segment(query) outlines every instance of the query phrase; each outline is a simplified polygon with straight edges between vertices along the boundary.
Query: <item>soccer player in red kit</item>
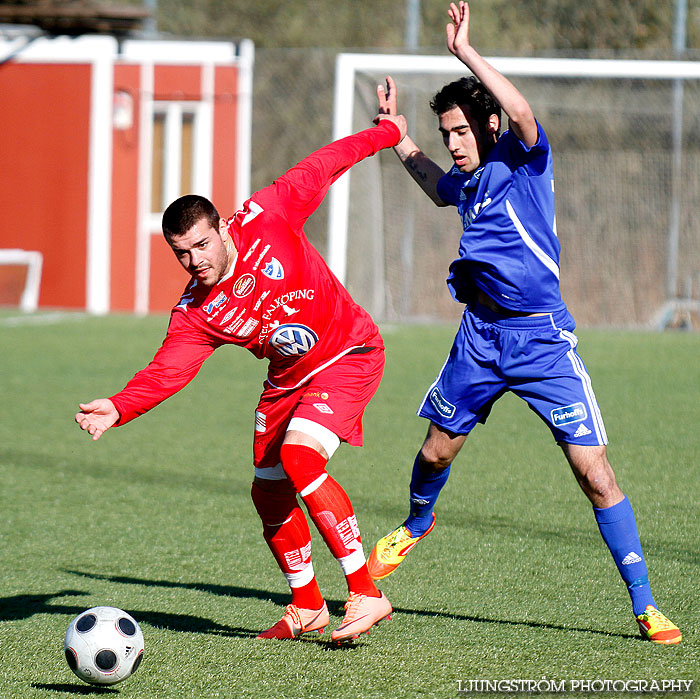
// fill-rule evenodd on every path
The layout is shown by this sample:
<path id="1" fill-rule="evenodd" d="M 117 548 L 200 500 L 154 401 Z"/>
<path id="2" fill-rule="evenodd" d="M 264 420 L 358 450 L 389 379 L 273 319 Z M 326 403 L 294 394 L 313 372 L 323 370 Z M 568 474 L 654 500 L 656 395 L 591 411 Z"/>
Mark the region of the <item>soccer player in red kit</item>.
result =
<path id="1" fill-rule="evenodd" d="M 124 424 L 156 406 L 192 380 L 207 357 L 219 346 L 233 344 L 246 348 L 257 357 L 269 360 L 268 374 L 255 415 L 253 501 L 262 521 L 264 536 L 291 589 L 292 599 L 281 619 L 257 638 L 294 638 L 308 631 L 321 631 L 329 622 L 329 613 L 315 577 L 311 557 L 310 530 L 297 495 L 346 576 L 349 594 L 344 620 L 331 636 L 338 643 L 353 639 L 390 614 L 393 608 L 368 575 L 356 516 L 346 492 L 326 471 L 326 463 L 343 440 L 354 446 L 362 443 L 362 414 L 381 381 L 385 349 L 379 331 L 367 312 L 355 303 L 307 239 L 301 227 L 319 205 L 331 184 L 355 163 L 401 141 L 407 131 L 403 116 L 386 116 L 376 126 L 325 146 L 300 162 L 272 184 L 254 194 L 230 220 L 221 219 L 211 201 L 196 195 L 185 195 L 171 204 L 163 214 L 163 232 L 176 257 L 192 278 L 172 313 L 166 337 L 152 361 L 115 395 L 81 404 L 74 420 L 96 440 L 110 427 Z"/>

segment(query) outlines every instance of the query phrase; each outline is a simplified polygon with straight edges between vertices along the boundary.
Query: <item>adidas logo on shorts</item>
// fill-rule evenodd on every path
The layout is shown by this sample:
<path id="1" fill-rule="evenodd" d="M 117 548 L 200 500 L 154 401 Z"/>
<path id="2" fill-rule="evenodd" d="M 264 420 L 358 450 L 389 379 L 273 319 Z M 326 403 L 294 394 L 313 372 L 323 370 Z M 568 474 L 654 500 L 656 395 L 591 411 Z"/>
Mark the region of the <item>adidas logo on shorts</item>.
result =
<path id="1" fill-rule="evenodd" d="M 581 424 L 572 437 L 577 438 L 582 437 L 591 434 L 591 430 L 587 428 L 585 424 Z"/>

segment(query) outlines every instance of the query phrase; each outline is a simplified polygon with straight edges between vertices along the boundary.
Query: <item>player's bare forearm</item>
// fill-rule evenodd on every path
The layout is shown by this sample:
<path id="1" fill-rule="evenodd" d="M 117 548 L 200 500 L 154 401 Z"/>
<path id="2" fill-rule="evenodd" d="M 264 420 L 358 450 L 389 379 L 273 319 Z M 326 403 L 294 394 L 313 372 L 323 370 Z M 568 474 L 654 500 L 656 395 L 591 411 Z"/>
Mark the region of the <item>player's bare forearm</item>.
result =
<path id="1" fill-rule="evenodd" d="M 438 206 L 444 206 L 448 205 L 437 194 L 437 184 L 440 178 L 444 175 L 444 171 L 433 161 L 421 151 L 419 147 L 407 135 L 398 146 L 393 148 L 407 171 L 431 200 Z"/>
<path id="2" fill-rule="evenodd" d="M 536 143 L 538 135 L 537 125 L 531 107 L 525 98 L 510 81 L 479 55 L 473 47 L 470 46 L 456 54 L 486 88 L 500 105 L 509 119 L 509 126 L 524 144 L 530 147 Z"/>
<path id="3" fill-rule="evenodd" d="M 460 0 L 459 4 L 451 3 L 448 13 L 452 22 L 447 25 L 447 45 L 450 51 L 465 64 L 474 75 L 486 88 L 500 105 L 509 119 L 509 126 L 526 146 L 531 147 L 537 142 L 538 130 L 534 115 L 529 104 L 525 98 L 510 81 L 492 66 L 474 49 L 469 40 L 469 4 Z"/>
<path id="4" fill-rule="evenodd" d="M 377 85 L 378 114 L 373 123 L 378 123 L 384 118 L 402 119 L 402 138 L 398 144 L 394 146 L 394 150 L 408 172 L 435 204 L 439 206 L 446 206 L 437 193 L 437 184 L 444 171 L 422 152 L 406 133 L 407 129 L 405 119 L 398 112 L 397 102 L 398 92 L 395 82 L 391 76 L 386 76 L 386 85 Z"/>

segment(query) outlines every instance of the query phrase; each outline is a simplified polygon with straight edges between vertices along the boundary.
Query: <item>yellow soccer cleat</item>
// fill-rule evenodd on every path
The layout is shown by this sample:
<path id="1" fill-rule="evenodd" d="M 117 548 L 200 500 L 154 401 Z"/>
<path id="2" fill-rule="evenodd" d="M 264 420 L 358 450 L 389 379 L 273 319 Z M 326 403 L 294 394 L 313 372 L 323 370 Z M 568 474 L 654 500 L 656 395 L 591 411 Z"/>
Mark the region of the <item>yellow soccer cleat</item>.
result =
<path id="1" fill-rule="evenodd" d="M 680 643 L 682 639 L 682 635 L 678 627 L 652 605 L 647 605 L 646 610 L 641 614 L 636 617 L 642 637 L 656 643 L 665 644 L 676 644 Z"/>
<path id="2" fill-rule="evenodd" d="M 419 541 L 430 533 L 435 525 L 435 515 L 433 514 L 431 525 L 423 535 L 414 538 L 408 529 L 403 524 L 378 541 L 370 555 L 367 564 L 370 575 L 373 580 L 380 580 L 390 575 L 399 565 L 410 551 Z"/>
<path id="3" fill-rule="evenodd" d="M 291 604 L 287 606 L 283 618 L 270 628 L 260 633 L 255 639 L 291 639 L 296 638 L 302 634 L 313 631 L 323 632 L 330 619 L 327 606 L 325 602 L 319 610 L 304 609 Z"/>
<path id="4" fill-rule="evenodd" d="M 361 633 L 369 633 L 369 629 L 380 621 L 391 618 L 392 607 L 386 596 L 382 593 L 377 597 L 351 592 L 348 601 L 345 605 L 346 613 L 340 626 L 332 632 L 331 639 L 337 643 L 340 643 L 357 639 Z"/>

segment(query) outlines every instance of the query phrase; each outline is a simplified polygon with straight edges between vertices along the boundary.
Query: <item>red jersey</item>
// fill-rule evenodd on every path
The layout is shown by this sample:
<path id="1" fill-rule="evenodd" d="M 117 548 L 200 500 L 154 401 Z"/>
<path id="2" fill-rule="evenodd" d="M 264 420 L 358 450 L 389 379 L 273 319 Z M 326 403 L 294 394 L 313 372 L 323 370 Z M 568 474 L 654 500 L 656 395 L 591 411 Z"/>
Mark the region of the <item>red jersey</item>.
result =
<path id="1" fill-rule="evenodd" d="M 322 201 L 331 184 L 357 162 L 399 142 L 399 127 L 384 119 L 377 126 L 332 143 L 310 155 L 269 186 L 255 193 L 228 222 L 228 230 L 238 254 L 230 271 L 213 287 L 200 287 L 194 278 L 187 286 L 178 304 L 173 309 L 165 340 L 152 361 L 132 378 L 124 389 L 110 398 L 120 414 L 120 426 L 144 413 L 185 386 L 194 377 L 205 360 L 218 346 L 229 344 L 243 346 L 259 358 L 269 359 L 268 383 L 274 387 L 293 390 L 352 350 L 365 346 L 383 347 L 378 330 L 368 313 L 356 304 L 306 237 L 301 227 Z"/>

